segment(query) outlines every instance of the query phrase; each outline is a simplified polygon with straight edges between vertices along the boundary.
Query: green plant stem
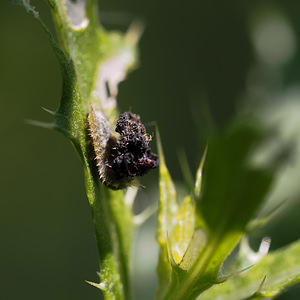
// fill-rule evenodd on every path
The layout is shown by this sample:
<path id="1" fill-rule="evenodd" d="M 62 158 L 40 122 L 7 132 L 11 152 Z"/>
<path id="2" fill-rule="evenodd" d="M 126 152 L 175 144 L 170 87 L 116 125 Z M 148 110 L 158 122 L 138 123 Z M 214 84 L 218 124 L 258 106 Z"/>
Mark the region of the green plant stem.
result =
<path id="1" fill-rule="evenodd" d="M 47 0 L 50 4 L 58 38 L 64 54 L 60 61 L 63 73 L 63 88 L 61 104 L 55 115 L 55 122 L 56 128 L 63 132 L 74 146 L 83 164 L 86 190 L 91 208 L 98 250 L 100 267 L 100 284 L 93 284 L 104 292 L 103 293 L 106 300 L 116 299 L 121 300 L 127 300 L 131 299 L 130 281 L 131 247 L 134 227 L 131 206 L 124 204 L 124 191 L 113 191 L 104 186 L 100 181 L 91 159 L 91 152 L 88 145 L 87 114 L 95 100 L 92 95 L 95 88 L 101 65 L 109 58 L 118 54 L 121 47 L 127 47 L 122 35 L 110 35 L 104 31 L 97 21 L 96 15 L 97 9 L 95 0 L 87 1 L 86 17 L 89 21 L 87 26 L 79 30 L 75 30 L 71 27 L 67 14 L 65 1 L 53 0 Z M 99 102 L 97 107 L 102 107 Z"/>
<path id="2" fill-rule="evenodd" d="M 130 257 L 131 248 L 128 242 L 132 240 L 133 231 L 132 214 L 130 209 L 120 202 L 123 200 L 123 192 L 110 191 L 105 186 L 99 186 L 95 201 L 91 204 L 91 208 L 95 230 L 97 245 L 99 251 L 100 269 L 100 278 L 104 286 L 103 292 L 105 296 L 105 299 L 122 299 L 127 300 L 131 299 L 130 284 Z M 113 275 L 113 280 L 108 280 L 107 284 L 114 284 L 114 292 L 112 295 L 110 289 L 106 289 L 106 279 Z M 128 222 L 124 223 L 124 218 Z"/>
<path id="3" fill-rule="evenodd" d="M 171 284 L 167 294 L 166 295 L 165 300 L 177 300 L 186 299 L 190 300 L 195 299 L 204 291 L 216 283 L 216 281 L 207 280 L 207 276 L 205 276 L 205 271 L 208 265 L 208 263 L 214 255 L 217 244 L 217 240 L 214 242 L 208 242 L 199 255 L 196 263 L 193 268 L 191 268 L 181 280 L 179 285 L 177 284 L 174 286 Z M 195 294 L 194 287 L 197 286 L 197 290 Z M 173 288 L 176 286 L 177 288 Z"/>
<path id="4" fill-rule="evenodd" d="M 220 264 L 215 262 L 221 261 L 223 262 L 232 249 L 232 245 L 235 245 L 239 240 L 242 234 L 238 232 L 229 238 L 225 238 L 221 229 L 219 233 L 215 236 L 210 238 L 199 254 L 191 269 L 186 272 L 185 275 L 180 278 L 180 284 L 174 282 L 174 286 L 171 282 L 167 295 L 166 294 L 165 300 L 174 300 L 187 299 L 192 300 L 197 298 L 202 293 L 214 285 L 223 281 L 218 278 L 218 273 L 221 266 Z M 220 252 L 220 248 L 225 250 Z"/>

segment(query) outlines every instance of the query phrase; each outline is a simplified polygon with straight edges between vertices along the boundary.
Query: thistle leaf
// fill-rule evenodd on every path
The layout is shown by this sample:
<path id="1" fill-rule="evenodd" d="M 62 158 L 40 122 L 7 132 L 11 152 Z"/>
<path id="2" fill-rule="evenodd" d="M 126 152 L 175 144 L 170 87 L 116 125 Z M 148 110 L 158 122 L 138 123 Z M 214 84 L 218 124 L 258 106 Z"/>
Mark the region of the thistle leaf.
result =
<path id="1" fill-rule="evenodd" d="M 169 258 L 170 252 L 169 245 L 168 236 L 170 232 L 176 223 L 176 216 L 178 208 L 176 197 L 176 192 L 175 187 L 168 170 L 166 166 L 158 129 L 157 128 L 156 132 L 159 160 L 159 184 L 160 202 L 158 211 L 158 215 L 157 238 L 160 248 L 159 261 L 157 270 L 159 279 L 159 285 L 158 290 L 156 295 L 158 298 L 162 298 L 167 289 L 169 282 L 169 278 L 171 270 L 170 257 Z"/>
<path id="2" fill-rule="evenodd" d="M 215 286 L 205 293 L 201 298 L 201 300 L 219 299 L 226 300 L 255 299 L 261 299 L 272 298 L 281 293 L 287 288 L 295 284 L 300 282 L 300 242 L 298 241 L 290 245 L 275 251 L 265 256 L 256 264 L 251 268 L 246 271 L 241 273 L 237 276 L 232 277 L 223 283 Z"/>
<path id="3" fill-rule="evenodd" d="M 201 190 L 197 187 L 201 186 L 203 161 L 201 162 L 196 182 L 198 182 L 196 190 L 196 230 L 185 257 L 190 257 L 189 264 L 185 265 L 183 260 L 183 270 L 174 269 L 170 280 L 169 287 L 164 299 L 195 299 L 206 290 L 215 285 L 221 283 L 224 279 L 220 274 L 222 265 L 245 232 L 247 225 L 261 206 L 272 184 L 273 176 L 269 169 L 252 165 L 250 160 L 252 152 L 265 136 L 260 127 L 253 123 L 237 121 L 224 132 L 214 136 L 208 141 L 208 149 L 204 169 L 204 178 Z M 197 239 L 197 231 L 201 233 Z"/>

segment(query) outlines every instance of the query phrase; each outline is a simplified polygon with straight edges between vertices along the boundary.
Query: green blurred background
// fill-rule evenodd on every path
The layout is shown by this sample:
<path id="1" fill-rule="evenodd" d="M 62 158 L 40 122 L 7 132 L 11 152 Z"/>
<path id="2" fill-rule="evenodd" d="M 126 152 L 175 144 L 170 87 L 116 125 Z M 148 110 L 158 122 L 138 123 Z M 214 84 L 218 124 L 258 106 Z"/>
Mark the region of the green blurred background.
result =
<path id="1" fill-rule="evenodd" d="M 272 250 L 299 238 L 299 191 L 300 89 L 300 2 L 296 0 L 274 1 L 257 0 L 247 1 L 198 1 L 194 0 L 172 1 L 102 0 L 100 4 L 102 22 L 107 28 L 125 30 L 135 17 L 143 18 L 147 26 L 140 43 L 140 66 L 120 86 L 118 101 L 122 112 L 130 109 L 139 114 L 150 132 L 154 131 L 154 122 L 159 126 L 168 166 L 174 179 L 179 182 L 183 179 L 178 160 L 178 150 L 184 150 L 193 173 L 196 169 L 202 153 L 207 133 L 214 128 L 222 128 L 241 110 L 254 112 L 268 124 L 280 124 L 277 136 L 277 143 L 293 143 L 294 156 L 291 164 L 285 168 L 268 202 L 272 204 L 288 199 L 288 204 L 278 218 L 253 238 L 253 244 L 256 248 L 260 238 L 267 235 L 272 237 Z M 92 299 L 100 299 L 98 290 L 87 285 L 84 280 L 97 281 L 98 262 L 89 207 L 85 194 L 81 166 L 72 147 L 60 133 L 25 125 L 24 119 L 51 121 L 51 116 L 43 111 L 41 106 L 55 111 L 59 103 L 61 87 L 60 69 L 51 47 L 39 24 L 21 8 L 7 1 L 0 1 L 0 33 L 1 37 L 0 60 L 1 145 L 0 258 L 0 299 Z M 144 225 L 137 235 L 137 247 L 135 251 L 136 299 L 151 299 L 155 283 L 155 268 L 156 264 L 154 218 Z M 158 200 L 156 171 L 142 179 L 142 184 L 148 187 L 139 192 L 139 201 L 146 205 Z M 54 31 L 49 10 L 45 1 L 32 1 L 49 27 Z M 295 287 L 278 299 L 299 299 L 300 289 Z"/>

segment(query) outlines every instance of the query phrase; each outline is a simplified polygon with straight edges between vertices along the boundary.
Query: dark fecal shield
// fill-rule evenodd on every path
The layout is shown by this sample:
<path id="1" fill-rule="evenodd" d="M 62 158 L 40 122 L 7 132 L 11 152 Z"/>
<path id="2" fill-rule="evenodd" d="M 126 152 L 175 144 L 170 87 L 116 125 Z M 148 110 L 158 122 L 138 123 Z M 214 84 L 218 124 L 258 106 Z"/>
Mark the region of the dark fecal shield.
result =
<path id="1" fill-rule="evenodd" d="M 158 167 L 158 156 L 153 154 L 149 145 L 151 138 L 146 132 L 145 126 L 142 123 L 139 116 L 130 112 L 125 112 L 119 116 L 115 130 L 120 136 L 118 137 L 110 132 L 110 125 L 101 112 L 95 111 L 91 109 L 88 119 L 89 123 L 89 129 L 94 149 L 100 179 L 104 184 L 113 189 L 122 189 L 130 185 L 136 176 L 142 176 L 152 169 Z"/>

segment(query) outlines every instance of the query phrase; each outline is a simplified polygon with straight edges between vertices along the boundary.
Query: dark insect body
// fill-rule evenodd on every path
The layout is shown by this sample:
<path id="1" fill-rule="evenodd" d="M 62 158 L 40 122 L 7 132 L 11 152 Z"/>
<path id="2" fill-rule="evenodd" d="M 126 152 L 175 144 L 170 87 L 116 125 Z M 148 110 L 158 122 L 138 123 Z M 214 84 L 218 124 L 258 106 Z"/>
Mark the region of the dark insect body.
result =
<path id="1" fill-rule="evenodd" d="M 158 156 L 153 154 L 149 145 L 151 138 L 146 132 L 145 126 L 142 123 L 139 116 L 130 112 L 125 112 L 119 116 L 115 130 L 120 136 L 118 139 L 114 134 L 107 135 L 107 131 L 102 130 L 105 134 L 95 132 L 96 123 L 99 119 L 96 114 L 94 118 L 89 116 L 90 134 L 92 138 L 93 142 L 100 179 L 104 184 L 113 189 L 122 189 L 132 184 L 134 177 L 138 176 L 142 176 L 152 169 L 156 168 L 158 165 Z M 107 142 L 103 148 L 103 140 Z M 101 141 L 100 150 L 99 149 L 99 142 L 96 140 Z M 99 123 L 100 126 L 104 124 Z"/>
<path id="2" fill-rule="evenodd" d="M 138 176 L 142 176 L 147 173 L 151 169 L 158 167 L 158 156 L 152 153 L 149 143 L 151 141 L 151 137 L 146 132 L 145 126 L 141 122 L 139 116 L 126 111 L 125 113 L 120 115 L 117 123 L 115 131 L 121 135 L 121 139 L 115 149 L 115 156 L 112 161 L 112 169 L 113 169 L 122 176 L 128 176 L 133 177 Z"/>

